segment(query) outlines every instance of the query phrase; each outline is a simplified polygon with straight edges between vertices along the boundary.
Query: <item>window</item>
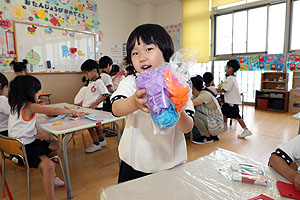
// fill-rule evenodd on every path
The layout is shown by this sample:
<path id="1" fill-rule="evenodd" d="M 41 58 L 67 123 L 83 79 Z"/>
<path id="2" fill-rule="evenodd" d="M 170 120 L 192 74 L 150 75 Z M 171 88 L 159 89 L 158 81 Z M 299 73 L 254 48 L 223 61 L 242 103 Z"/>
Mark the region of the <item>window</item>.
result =
<path id="1" fill-rule="evenodd" d="M 218 42 L 216 47 L 216 51 L 217 55 L 226 54 L 231 54 L 232 50 L 231 48 L 232 40 L 232 14 L 228 14 L 226 15 L 218 16 L 217 18 L 216 31 L 216 41 Z"/>
<path id="2" fill-rule="evenodd" d="M 193 65 L 189 68 L 189 72 L 191 76 L 200 75 L 202 76 L 205 72 L 211 72 L 211 62 L 207 63 L 197 63 Z"/>
<path id="3" fill-rule="evenodd" d="M 234 13 L 234 17 L 233 34 L 233 53 L 246 53 L 247 32 L 247 11 L 240 11 L 242 12 L 238 12 Z"/>
<path id="4" fill-rule="evenodd" d="M 269 54 L 283 53 L 284 41 L 285 20 L 286 3 L 283 3 L 279 4 L 273 5 L 269 7 L 269 18 L 268 37 L 268 48 L 267 50 Z"/>
<path id="5" fill-rule="evenodd" d="M 299 38 L 300 32 L 299 20 L 300 18 L 300 1 L 294 1 L 293 8 L 292 25 L 292 29 L 291 46 L 291 50 L 300 50 L 300 36 Z"/>
<path id="6" fill-rule="evenodd" d="M 250 9 L 248 12 L 248 51 L 246 52 L 262 52 L 266 51 L 266 36 L 267 16 L 267 7 L 260 7 L 262 8 Z"/>

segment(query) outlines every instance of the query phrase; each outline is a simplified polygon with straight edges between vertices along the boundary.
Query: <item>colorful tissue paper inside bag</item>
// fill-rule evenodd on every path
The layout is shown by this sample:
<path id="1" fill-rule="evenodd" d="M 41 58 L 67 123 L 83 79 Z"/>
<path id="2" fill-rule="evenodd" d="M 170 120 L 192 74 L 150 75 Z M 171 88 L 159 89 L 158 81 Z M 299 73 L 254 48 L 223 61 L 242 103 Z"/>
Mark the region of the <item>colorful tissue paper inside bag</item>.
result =
<path id="1" fill-rule="evenodd" d="M 162 130 L 175 126 L 178 120 L 178 116 L 177 112 L 183 111 L 189 97 L 189 93 L 190 89 L 188 85 L 180 83 L 178 77 L 181 75 L 176 72 L 172 70 L 171 65 L 166 63 L 159 67 L 152 70 L 146 71 L 142 73 L 137 77 L 136 81 L 136 85 L 138 89 L 146 88 L 146 95 L 149 107 L 151 111 L 151 117 L 154 123 Z"/>

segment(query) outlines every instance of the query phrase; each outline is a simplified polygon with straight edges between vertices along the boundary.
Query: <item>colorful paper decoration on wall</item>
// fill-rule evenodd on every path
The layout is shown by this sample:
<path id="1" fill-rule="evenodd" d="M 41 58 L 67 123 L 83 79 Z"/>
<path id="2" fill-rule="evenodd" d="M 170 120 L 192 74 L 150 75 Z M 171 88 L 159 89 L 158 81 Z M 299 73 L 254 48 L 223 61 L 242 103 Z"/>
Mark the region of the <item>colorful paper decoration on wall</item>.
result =
<path id="1" fill-rule="evenodd" d="M 26 54 L 26 59 L 27 59 L 29 64 L 34 65 L 35 65 L 39 64 L 40 60 L 40 56 L 36 51 L 32 50 L 30 51 Z"/>
<path id="2" fill-rule="evenodd" d="M 0 72 L 12 72 L 13 70 L 13 68 L 9 65 L 13 59 L 11 58 L 0 58 Z"/>
<path id="3" fill-rule="evenodd" d="M 296 70 L 300 70 L 300 55 L 298 54 L 292 54 L 294 55 L 289 55 L 287 59 L 287 70 L 290 71 Z"/>
<path id="4" fill-rule="evenodd" d="M 284 61 L 284 55 L 282 54 L 269 54 L 267 55 L 245 56 L 241 56 L 237 57 L 237 59 L 240 63 L 241 67 L 241 70 L 248 71 L 282 71 L 284 66 L 283 59 Z"/>
<path id="5" fill-rule="evenodd" d="M 164 27 L 171 37 L 173 42 L 175 51 L 179 51 L 177 50 L 181 49 L 182 45 L 182 25 L 180 22 L 179 24 L 171 25 L 169 25 Z"/>

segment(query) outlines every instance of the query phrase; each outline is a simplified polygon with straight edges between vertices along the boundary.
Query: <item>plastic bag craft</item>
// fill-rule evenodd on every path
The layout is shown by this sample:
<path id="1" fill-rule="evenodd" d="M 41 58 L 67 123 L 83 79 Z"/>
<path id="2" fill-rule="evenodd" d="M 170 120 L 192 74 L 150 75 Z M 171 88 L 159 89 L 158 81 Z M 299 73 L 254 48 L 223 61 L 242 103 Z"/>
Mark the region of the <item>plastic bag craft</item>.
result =
<path id="1" fill-rule="evenodd" d="M 163 133 L 165 129 L 175 126 L 178 120 L 178 112 L 182 111 L 185 107 L 187 102 L 190 97 L 191 93 L 191 85 L 189 82 L 190 77 L 188 71 L 189 66 L 196 63 L 198 55 L 199 55 L 197 51 L 192 49 L 181 49 L 174 54 L 170 59 L 170 63 L 164 63 L 160 66 L 154 69 L 147 71 L 145 71 L 138 76 L 136 80 L 136 88 L 141 89 L 146 88 L 146 95 L 149 107 L 151 111 L 151 117 L 155 125 L 156 125 L 160 128 L 160 132 Z"/>

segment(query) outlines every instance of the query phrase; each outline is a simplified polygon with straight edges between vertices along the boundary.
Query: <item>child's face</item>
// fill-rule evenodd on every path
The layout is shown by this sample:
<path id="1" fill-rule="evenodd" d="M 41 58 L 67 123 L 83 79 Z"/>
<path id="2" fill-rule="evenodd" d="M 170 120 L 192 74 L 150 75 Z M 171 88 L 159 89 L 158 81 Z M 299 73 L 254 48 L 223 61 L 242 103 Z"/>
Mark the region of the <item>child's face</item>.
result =
<path id="1" fill-rule="evenodd" d="M 225 72 L 227 75 L 234 74 L 234 70 L 233 72 L 234 69 L 231 67 L 230 68 L 227 64 L 225 71 Z"/>
<path id="2" fill-rule="evenodd" d="M 86 71 L 85 74 L 88 79 L 89 80 L 93 80 L 98 77 L 98 73 L 96 69 L 94 69 L 90 71 Z"/>
<path id="3" fill-rule="evenodd" d="M 7 97 L 8 95 L 8 86 L 6 86 L 0 91 L 0 95 L 1 93 L 2 95 Z"/>
<path id="4" fill-rule="evenodd" d="M 131 57 L 132 63 L 136 71 L 140 73 L 144 71 L 156 68 L 164 62 L 165 62 L 162 51 L 155 45 L 153 44 L 148 44 L 150 45 L 144 44 L 140 39 L 140 43 L 139 46 L 136 40 L 135 45 L 131 53 Z"/>
<path id="5" fill-rule="evenodd" d="M 41 92 L 37 92 L 35 95 L 35 102 L 38 102 L 39 97 L 40 93 Z"/>

